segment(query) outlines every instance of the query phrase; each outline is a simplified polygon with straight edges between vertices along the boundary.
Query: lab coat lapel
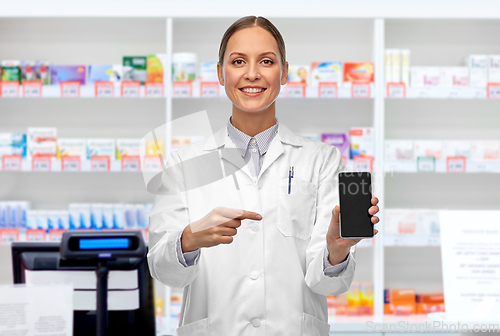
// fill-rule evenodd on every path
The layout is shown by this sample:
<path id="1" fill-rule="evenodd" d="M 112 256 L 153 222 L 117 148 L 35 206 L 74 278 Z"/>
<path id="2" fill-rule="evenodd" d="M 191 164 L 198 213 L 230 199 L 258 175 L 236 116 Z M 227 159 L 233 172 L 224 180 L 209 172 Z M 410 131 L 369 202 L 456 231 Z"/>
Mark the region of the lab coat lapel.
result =
<path id="1" fill-rule="evenodd" d="M 207 139 L 204 148 L 205 151 L 215 150 L 219 150 L 221 157 L 224 169 L 224 176 L 228 176 L 234 173 L 239 170 L 241 170 L 251 179 L 251 174 L 249 169 L 240 153 L 238 151 L 235 145 L 228 135 L 227 130 L 227 126 L 224 126 Z"/>
<path id="2" fill-rule="evenodd" d="M 259 174 L 259 179 L 265 171 L 284 153 L 284 148 L 283 143 L 285 143 L 297 147 L 302 147 L 302 142 L 299 137 L 292 132 L 285 126 L 281 122 L 278 127 L 278 132 L 272 141 L 264 158 L 263 165 Z"/>
<path id="3" fill-rule="evenodd" d="M 284 152 L 284 148 L 278 136 L 275 136 L 271 142 L 271 143 L 264 157 L 263 163 L 259 174 L 259 180 L 262 175 Z"/>

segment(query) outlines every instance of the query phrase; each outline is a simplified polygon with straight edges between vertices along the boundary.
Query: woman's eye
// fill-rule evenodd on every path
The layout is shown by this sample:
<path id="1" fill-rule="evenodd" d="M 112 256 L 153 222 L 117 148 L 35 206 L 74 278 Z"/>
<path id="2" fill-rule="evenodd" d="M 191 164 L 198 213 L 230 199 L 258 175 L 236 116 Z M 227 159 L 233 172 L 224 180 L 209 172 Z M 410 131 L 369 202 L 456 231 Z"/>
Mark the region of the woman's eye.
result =
<path id="1" fill-rule="evenodd" d="M 243 60 L 235 60 L 234 59 L 233 64 L 239 65 L 243 64 Z"/>
<path id="2" fill-rule="evenodd" d="M 273 61 L 268 59 L 266 60 L 261 61 L 266 65 L 270 65 L 273 64 Z"/>

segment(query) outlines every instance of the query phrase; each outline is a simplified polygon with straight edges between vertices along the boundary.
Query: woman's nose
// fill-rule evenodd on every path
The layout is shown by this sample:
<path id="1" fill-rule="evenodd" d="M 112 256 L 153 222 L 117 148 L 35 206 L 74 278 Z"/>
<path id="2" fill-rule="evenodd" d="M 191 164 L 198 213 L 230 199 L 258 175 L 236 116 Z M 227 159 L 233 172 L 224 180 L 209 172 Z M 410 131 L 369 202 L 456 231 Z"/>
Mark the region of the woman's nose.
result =
<path id="1" fill-rule="evenodd" d="M 252 81 L 256 80 L 260 78 L 259 69 L 258 71 L 258 66 L 254 64 L 250 64 L 247 69 L 245 76 L 246 79 Z"/>

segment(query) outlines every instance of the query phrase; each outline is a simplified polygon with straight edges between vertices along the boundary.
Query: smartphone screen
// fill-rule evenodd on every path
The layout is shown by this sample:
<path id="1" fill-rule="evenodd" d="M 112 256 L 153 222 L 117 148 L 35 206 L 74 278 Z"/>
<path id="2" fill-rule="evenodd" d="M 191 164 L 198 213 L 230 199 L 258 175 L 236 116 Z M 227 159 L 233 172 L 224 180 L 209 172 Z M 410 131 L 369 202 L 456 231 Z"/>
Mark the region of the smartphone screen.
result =
<path id="1" fill-rule="evenodd" d="M 372 194 L 371 189 L 371 174 L 368 172 L 339 172 L 339 188 L 340 210 L 340 236 L 343 238 L 370 238 L 374 236 L 373 224 L 371 222 L 372 215 L 368 213 L 371 203 Z"/>

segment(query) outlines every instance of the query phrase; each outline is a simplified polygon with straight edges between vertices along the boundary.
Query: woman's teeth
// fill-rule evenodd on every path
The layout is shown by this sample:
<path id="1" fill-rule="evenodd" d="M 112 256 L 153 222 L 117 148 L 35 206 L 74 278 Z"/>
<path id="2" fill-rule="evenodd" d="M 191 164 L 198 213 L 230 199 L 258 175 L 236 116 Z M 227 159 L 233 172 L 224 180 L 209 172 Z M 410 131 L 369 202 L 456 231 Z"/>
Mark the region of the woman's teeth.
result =
<path id="1" fill-rule="evenodd" d="M 262 92 L 266 89 L 260 88 L 245 88 L 241 89 L 243 92 L 250 93 L 257 93 Z"/>

